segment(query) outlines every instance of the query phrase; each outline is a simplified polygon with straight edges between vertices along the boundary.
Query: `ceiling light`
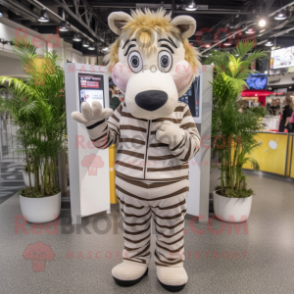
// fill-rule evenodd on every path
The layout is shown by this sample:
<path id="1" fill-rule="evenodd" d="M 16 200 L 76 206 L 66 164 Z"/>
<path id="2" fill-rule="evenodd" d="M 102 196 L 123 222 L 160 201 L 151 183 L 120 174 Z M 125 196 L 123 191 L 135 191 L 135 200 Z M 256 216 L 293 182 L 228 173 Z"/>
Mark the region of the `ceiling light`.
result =
<path id="1" fill-rule="evenodd" d="M 285 20 L 287 17 L 284 11 L 283 10 L 279 12 L 275 15 L 274 19 L 277 20 Z"/>
<path id="2" fill-rule="evenodd" d="M 266 20 L 263 18 L 259 20 L 258 25 L 261 27 L 265 27 L 266 24 Z"/>
<path id="3" fill-rule="evenodd" d="M 101 50 L 105 51 L 109 51 L 107 50 L 110 48 L 106 47 Z"/>
<path id="4" fill-rule="evenodd" d="M 86 48 L 88 48 L 90 45 L 88 40 L 84 40 L 82 46 Z"/>
<path id="5" fill-rule="evenodd" d="M 78 42 L 82 41 L 82 38 L 80 34 L 79 33 L 75 33 L 73 39 L 73 41 Z"/>
<path id="6" fill-rule="evenodd" d="M 94 44 L 92 44 L 87 48 L 90 50 L 95 50 L 95 48 Z"/>
<path id="7" fill-rule="evenodd" d="M 49 22 L 49 19 L 48 14 L 46 9 L 42 9 L 41 12 L 40 16 L 38 20 L 40 22 Z"/>
<path id="8" fill-rule="evenodd" d="M 67 26 L 67 23 L 64 21 L 62 21 L 60 25 L 59 30 L 61 32 L 67 32 L 69 30 Z"/>
<path id="9" fill-rule="evenodd" d="M 267 47 L 273 46 L 273 43 L 271 41 L 267 41 L 265 44 L 265 46 L 269 46 Z"/>
<path id="10" fill-rule="evenodd" d="M 246 34 L 249 35 L 255 34 L 255 32 L 254 28 L 248 28 L 250 29 L 246 30 Z"/>
<path id="11" fill-rule="evenodd" d="M 185 6 L 185 10 L 188 11 L 195 11 L 199 8 L 198 7 L 193 0 L 192 1 L 189 5 Z"/>
<path id="12" fill-rule="evenodd" d="M 261 33 L 262 33 L 266 30 L 264 29 L 262 29 L 258 32 Z"/>

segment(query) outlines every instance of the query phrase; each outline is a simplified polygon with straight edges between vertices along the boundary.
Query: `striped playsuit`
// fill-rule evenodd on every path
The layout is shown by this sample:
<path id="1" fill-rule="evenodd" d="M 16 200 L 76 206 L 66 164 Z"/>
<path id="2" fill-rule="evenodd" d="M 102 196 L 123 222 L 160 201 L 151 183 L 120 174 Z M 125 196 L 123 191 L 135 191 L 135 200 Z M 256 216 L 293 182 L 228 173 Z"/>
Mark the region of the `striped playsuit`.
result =
<path id="1" fill-rule="evenodd" d="M 148 264 L 150 256 L 151 219 L 153 215 L 157 239 L 156 243 L 155 258 L 156 265 L 167 266 L 181 266 L 184 259 L 184 241 L 183 237 L 184 219 L 186 208 L 185 201 L 189 190 L 188 169 L 189 171 L 188 160 L 194 157 L 200 146 L 200 137 L 193 119 L 187 105 L 178 101 L 178 105 L 170 116 L 154 120 L 147 120 L 135 118 L 129 112 L 124 102 L 120 105 L 108 121 L 103 121 L 87 127 L 91 140 L 97 148 L 104 149 L 114 144 L 118 144 L 115 167 L 116 173 L 116 189 L 124 222 L 124 244 L 123 259 Z M 178 125 L 185 131 L 185 135 L 180 143 L 175 146 L 171 140 L 171 145 L 164 144 L 156 139 L 156 131 L 161 123 L 166 120 L 170 121 Z"/>

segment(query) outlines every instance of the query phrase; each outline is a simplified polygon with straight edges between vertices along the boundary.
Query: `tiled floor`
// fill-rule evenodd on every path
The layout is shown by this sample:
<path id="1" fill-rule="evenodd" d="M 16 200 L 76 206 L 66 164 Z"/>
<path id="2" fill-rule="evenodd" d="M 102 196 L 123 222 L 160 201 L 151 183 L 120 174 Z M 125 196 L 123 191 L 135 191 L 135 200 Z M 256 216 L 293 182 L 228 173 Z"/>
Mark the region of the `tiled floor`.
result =
<path id="1" fill-rule="evenodd" d="M 130 288 L 121 288 L 115 285 L 111 276 L 111 268 L 121 260 L 120 253 L 123 246 L 123 241 L 121 228 L 121 218 L 114 208 L 110 216 L 104 214 L 84 219 L 83 225 L 74 227 L 69 225 L 70 221 L 67 211 L 63 212 L 55 232 L 54 227 L 41 229 L 27 225 L 21 229 L 17 216 L 21 214 L 17 197 L 13 196 L 0 206 L 0 245 L 1 251 L 0 258 L 1 294 L 80 293 L 97 293 L 101 294 L 116 293 L 138 293 L 142 294 L 161 293 L 167 293 L 157 281 L 153 259 L 149 267 L 149 275 L 138 284 Z M 181 293 L 206 294 L 264 294 L 293 294 L 294 284 L 294 192 L 294 183 L 283 182 L 275 179 L 250 175 L 249 183 L 255 192 L 251 216 L 247 224 L 249 233 L 244 232 L 243 227 L 238 233 L 233 227 L 215 220 L 210 225 L 200 224 L 194 224 L 198 231 L 202 230 L 202 235 L 190 229 L 191 221 L 186 219 L 185 253 L 186 257 L 185 265 L 189 276 L 189 282 Z M 43 250 L 48 260 L 44 264 L 44 268 L 31 260 L 26 249 L 29 244 L 36 244 L 34 251 Z M 41 248 L 42 244 L 37 242 L 41 242 L 45 245 L 49 245 L 46 250 Z M 211 179 L 215 179 L 219 176 L 214 172 Z M 151 248 L 154 248 L 154 234 Z"/>

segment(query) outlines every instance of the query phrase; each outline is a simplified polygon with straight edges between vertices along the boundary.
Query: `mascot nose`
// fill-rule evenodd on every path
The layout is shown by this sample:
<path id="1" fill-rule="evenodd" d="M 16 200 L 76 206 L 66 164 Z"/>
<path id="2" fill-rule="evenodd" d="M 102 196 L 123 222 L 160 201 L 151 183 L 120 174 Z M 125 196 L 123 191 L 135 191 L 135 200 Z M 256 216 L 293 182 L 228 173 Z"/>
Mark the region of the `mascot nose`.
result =
<path id="1" fill-rule="evenodd" d="M 168 96 L 166 92 L 158 90 L 146 90 L 148 91 L 143 91 L 139 93 L 135 96 L 135 101 L 138 106 L 145 110 L 150 111 L 154 111 L 158 109 L 164 105 L 168 99 Z"/>

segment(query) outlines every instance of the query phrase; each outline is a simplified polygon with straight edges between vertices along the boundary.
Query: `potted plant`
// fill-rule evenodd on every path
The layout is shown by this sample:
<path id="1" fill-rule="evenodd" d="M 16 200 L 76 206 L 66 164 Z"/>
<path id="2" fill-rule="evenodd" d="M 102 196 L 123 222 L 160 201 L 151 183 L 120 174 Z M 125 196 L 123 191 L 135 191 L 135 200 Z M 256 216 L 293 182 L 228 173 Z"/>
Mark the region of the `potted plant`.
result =
<path id="1" fill-rule="evenodd" d="M 57 156 L 61 151 L 66 149 L 66 120 L 64 86 L 64 71 L 58 64 L 58 56 L 55 51 L 49 52 L 45 52 L 43 57 L 36 55 L 36 49 L 29 41 L 22 39 L 15 42 L 15 52 L 20 56 L 24 66 L 29 62 L 27 66 L 30 77 L 26 82 L 21 79 L 18 79 L 4 76 L 0 77 L 0 85 L 4 86 L 4 90 L 10 90 L 11 96 L 9 99 L 0 98 L 0 111 L 10 111 L 11 115 L 14 120 L 15 124 L 19 126 L 16 137 L 18 143 L 17 152 L 24 154 L 25 158 L 25 173 L 28 178 L 28 187 L 22 189 L 19 193 L 19 197 L 22 213 L 28 221 L 41 223 L 51 221 L 57 218 L 60 214 L 61 200 L 61 193 L 58 184 L 58 177 Z M 36 57 L 36 70 L 31 69 Z M 46 62 L 41 62 L 42 69 L 37 68 L 40 64 L 40 60 L 46 60 Z"/>
<path id="2" fill-rule="evenodd" d="M 256 133 L 262 128 L 262 119 L 265 115 L 266 110 L 262 107 L 242 108 L 238 102 L 242 91 L 246 84 L 245 80 L 253 70 L 250 69 L 253 61 L 265 57 L 267 53 L 260 51 L 254 51 L 250 54 L 247 54 L 253 49 L 254 42 L 240 42 L 232 54 L 225 52 L 213 52 L 211 56 L 207 59 L 205 63 L 209 64 L 213 63 L 215 71 L 214 78 L 212 83 L 213 87 L 212 139 L 212 145 L 213 151 L 219 153 L 220 186 L 216 187 L 213 193 L 214 209 L 216 217 L 223 221 L 232 222 L 239 222 L 246 221 L 250 214 L 252 201 L 252 197 L 254 193 L 252 189 L 248 188 L 246 178 L 242 171 L 243 166 L 246 162 L 250 161 L 254 170 L 259 169 L 258 162 L 250 157 L 250 153 L 259 145 Z"/>

